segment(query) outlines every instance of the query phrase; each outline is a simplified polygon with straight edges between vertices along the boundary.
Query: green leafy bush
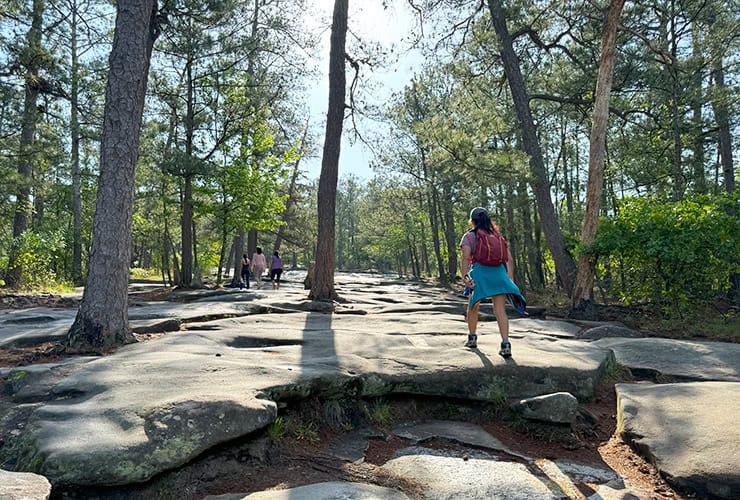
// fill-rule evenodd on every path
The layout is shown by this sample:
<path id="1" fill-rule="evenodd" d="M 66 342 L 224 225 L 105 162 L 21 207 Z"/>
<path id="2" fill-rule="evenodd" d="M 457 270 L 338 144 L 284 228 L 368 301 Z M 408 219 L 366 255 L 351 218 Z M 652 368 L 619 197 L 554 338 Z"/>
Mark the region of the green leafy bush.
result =
<path id="1" fill-rule="evenodd" d="M 595 243 L 590 250 L 599 256 L 601 284 L 612 295 L 618 295 L 626 303 L 649 302 L 668 316 L 681 316 L 697 305 L 709 303 L 725 293 L 729 285 L 729 274 L 740 271 L 740 189 L 734 193 L 715 196 L 697 196 L 678 202 L 664 201 L 653 198 L 632 198 L 625 201 L 617 215 L 602 221 Z"/>
<path id="2" fill-rule="evenodd" d="M 65 242 L 62 229 L 52 231 L 34 232 L 29 230 L 15 240 L 18 251 L 17 258 L 22 268 L 20 288 L 28 290 L 67 291 L 73 288 L 62 279 L 62 273 L 57 271 L 63 271 L 64 263 L 62 256 L 65 250 Z"/>

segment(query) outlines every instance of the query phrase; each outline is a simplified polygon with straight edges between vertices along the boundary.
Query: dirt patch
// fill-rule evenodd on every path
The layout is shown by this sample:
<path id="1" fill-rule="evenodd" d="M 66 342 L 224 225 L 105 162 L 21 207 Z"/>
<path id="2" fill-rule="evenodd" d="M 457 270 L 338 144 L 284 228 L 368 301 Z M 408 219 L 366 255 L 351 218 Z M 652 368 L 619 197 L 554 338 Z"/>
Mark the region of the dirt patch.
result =
<path id="1" fill-rule="evenodd" d="M 7 309 L 26 309 L 35 307 L 66 308 L 78 307 L 81 299 L 78 297 L 72 297 L 46 293 L 32 294 L 22 294 L 0 293 L 0 310 Z"/>
<path id="2" fill-rule="evenodd" d="M 409 446 L 409 441 L 395 436 L 391 436 L 386 439 L 370 439 L 365 461 L 378 466 L 381 466 L 390 460 L 395 457 L 395 453 L 401 449 Z"/>
<path id="3" fill-rule="evenodd" d="M 63 344 L 58 342 L 46 342 L 41 344 L 21 347 L 4 348 L 0 348 L 0 367 L 11 368 L 31 365 L 35 364 L 59 362 L 71 357 L 76 357 L 81 354 L 73 352 L 68 352 Z M 167 333 L 154 333 L 136 334 L 135 332 L 134 336 L 138 342 L 145 342 L 158 339 Z M 99 355 L 111 355 L 117 349 L 109 349 Z"/>
<path id="4" fill-rule="evenodd" d="M 38 345 L 25 347 L 11 348 L 0 348 L 0 367 L 6 367 L 10 368 L 42 363 L 51 363 L 61 361 L 71 356 L 71 355 L 64 352 L 64 346 L 56 342 L 47 342 Z"/>

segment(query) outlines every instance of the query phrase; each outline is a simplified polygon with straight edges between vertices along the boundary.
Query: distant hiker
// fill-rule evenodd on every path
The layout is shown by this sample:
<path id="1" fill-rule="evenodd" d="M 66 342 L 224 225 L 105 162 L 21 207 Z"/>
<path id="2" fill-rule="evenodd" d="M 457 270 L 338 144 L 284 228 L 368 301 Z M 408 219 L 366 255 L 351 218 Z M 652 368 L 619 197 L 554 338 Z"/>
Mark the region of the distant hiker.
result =
<path id="1" fill-rule="evenodd" d="M 509 323 L 505 308 L 507 295 L 518 311 L 525 312 L 526 302 L 519 289 L 513 281 L 514 263 L 506 242 L 499 232 L 499 228 L 491 220 L 485 208 L 476 207 L 470 213 L 469 225 L 471 229 L 466 232 L 460 243 L 462 254 L 460 269 L 464 284 L 471 289 L 467 314 L 469 332 L 466 347 L 477 348 L 477 334 L 478 312 L 480 301 L 492 297 L 494 312 L 502 340 L 499 354 L 504 357 L 511 357 L 511 345 L 509 339 Z"/>
<path id="2" fill-rule="evenodd" d="M 249 284 L 250 274 L 249 268 L 250 266 L 250 261 L 245 253 L 242 258 L 240 262 L 240 289 L 242 289 L 245 285 L 248 290 L 250 287 L 250 282 Z"/>
<path id="3" fill-rule="evenodd" d="M 281 275 L 283 271 L 283 264 L 278 251 L 274 251 L 272 258 L 271 256 L 270 274 L 270 278 L 272 282 L 273 289 L 280 289 L 280 281 Z"/>
<path id="4" fill-rule="evenodd" d="M 261 247 L 256 247 L 256 250 L 251 260 L 251 265 L 250 269 L 257 282 L 257 287 L 261 289 L 261 280 L 263 275 L 266 268 L 266 260 Z"/>

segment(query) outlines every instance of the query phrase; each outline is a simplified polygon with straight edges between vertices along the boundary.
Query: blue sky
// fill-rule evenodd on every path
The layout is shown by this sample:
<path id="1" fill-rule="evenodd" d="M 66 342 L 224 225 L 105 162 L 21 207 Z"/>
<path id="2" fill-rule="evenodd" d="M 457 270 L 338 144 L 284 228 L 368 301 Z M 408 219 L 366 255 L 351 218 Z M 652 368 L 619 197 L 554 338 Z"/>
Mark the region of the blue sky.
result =
<path id="1" fill-rule="evenodd" d="M 383 7 L 381 0 L 350 1 L 348 29 L 365 41 L 380 43 L 386 49 L 394 48 L 394 54 L 404 47 L 404 38 L 408 36 L 414 21 L 404 0 L 389 1 L 387 9 Z M 322 30 L 320 57 L 317 63 L 321 76 L 311 87 L 308 97 L 311 122 L 316 133 L 318 148 L 315 157 L 306 159 L 304 166 L 310 178 L 318 178 L 320 172 L 321 154 L 325 120 L 328 104 L 328 63 L 331 16 L 334 0 L 313 0 L 313 8 L 320 14 L 307 24 L 310 29 Z M 369 76 L 375 89 L 368 97 L 368 101 L 378 106 L 387 101 L 391 94 L 401 90 L 410 80 L 421 61 L 419 54 L 414 52 L 403 55 L 383 68 L 374 68 Z M 372 153 L 360 143 L 351 144 L 348 137 L 349 122 L 345 122 L 339 169 L 340 177 L 351 173 L 367 180 L 374 175 L 369 165 L 372 160 Z M 357 126 L 364 135 L 376 134 L 383 128 L 369 120 L 362 120 Z M 348 65 L 347 70 L 348 85 L 352 77 L 352 70 Z M 348 44 L 352 37 L 348 36 Z"/>

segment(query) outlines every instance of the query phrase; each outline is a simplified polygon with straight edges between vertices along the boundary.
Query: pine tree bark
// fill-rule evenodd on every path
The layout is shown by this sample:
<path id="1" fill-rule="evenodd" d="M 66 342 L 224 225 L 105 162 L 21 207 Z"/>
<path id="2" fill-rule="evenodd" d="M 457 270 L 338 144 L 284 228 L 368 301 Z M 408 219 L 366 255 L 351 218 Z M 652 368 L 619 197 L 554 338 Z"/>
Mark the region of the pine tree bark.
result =
<path id="1" fill-rule="evenodd" d="M 334 268 L 335 218 L 338 169 L 345 104 L 346 86 L 345 63 L 345 51 L 348 11 L 348 0 L 335 0 L 331 35 L 329 83 L 329 101 L 318 196 L 318 235 L 315 274 L 309 296 L 315 300 L 332 300 L 336 298 L 336 292 L 334 288 Z"/>
<path id="2" fill-rule="evenodd" d="M 109 60 L 110 67 L 106 93 L 99 178 L 87 283 L 79 310 L 65 342 L 72 351 L 99 352 L 112 346 L 136 341 L 128 324 L 128 305 L 127 296 L 130 259 L 135 169 L 139 151 L 140 132 L 152 47 L 158 33 L 156 21 L 157 0 L 118 0 L 113 44 Z"/>
<path id="3" fill-rule="evenodd" d="M 193 174 L 191 170 L 193 162 L 191 161 L 185 167 L 182 207 L 181 226 L 181 285 L 187 287 L 191 286 L 193 275 L 193 246 L 192 223 L 193 218 L 192 185 Z M 186 64 L 186 106 L 185 129 L 185 154 L 187 159 L 192 161 L 193 155 L 194 120 L 194 95 L 192 71 L 192 58 Z"/>
<path id="4" fill-rule="evenodd" d="M 27 55 L 23 58 L 22 63 L 25 68 L 24 82 L 24 110 L 22 116 L 19 156 L 17 171 L 19 175 L 19 185 L 16 195 L 16 204 L 13 227 L 13 238 L 9 254 L 8 267 L 5 277 L 6 285 L 12 288 L 18 287 L 21 283 L 23 266 L 19 259 L 22 243 L 22 237 L 29 227 L 31 207 L 30 199 L 36 126 L 39 118 L 37 103 L 39 92 L 39 83 L 40 60 L 43 14 L 45 6 L 44 0 L 33 0 L 31 26 L 26 36 L 27 44 Z"/>
<path id="5" fill-rule="evenodd" d="M 234 271 L 231 283 L 231 287 L 238 287 L 241 279 L 240 272 L 240 263 L 244 252 L 245 230 L 240 228 L 233 242 L 234 251 L 233 252 L 233 267 Z M 250 259 L 252 254 L 247 254 Z"/>
<path id="6" fill-rule="evenodd" d="M 458 247 L 457 235 L 455 229 L 455 222 L 453 210 L 452 193 L 449 185 L 445 184 L 443 188 L 443 202 L 442 213 L 445 239 L 447 246 L 448 261 L 447 274 L 451 279 L 456 276 L 459 268 L 457 261 Z"/>
<path id="7" fill-rule="evenodd" d="M 693 156 L 692 161 L 693 165 L 694 191 L 698 193 L 707 193 L 705 169 L 704 138 L 703 130 L 702 109 L 704 98 L 702 87 L 702 71 L 695 69 L 692 81 L 692 85 L 694 94 L 692 101 L 693 141 Z M 705 63 L 703 55 L 703 49 L 700 30 L 695 24 L 692 28 L 692 53 L 695 65 L 699 68 L 703 68 Z"/>
<path id="8" fill-rule="evenodd" d="M 76 285 L 81 285 L 83 281 L 82 274 L 82 213 L 81 190 L 81 176 L 79 155 L 80 129 L 78 116 L 79 84 L 79 64 L 77 50 L 77 2 L 73 1 L 70 26 L 71 32 L 71 69 L 70 105 L 71 111 L 70 123 L 71 143 L 71 166 L 72 188 L 73 224 L 73 241 L 72 274 L 73 280 Z"/>
<path id="9" fill-rule="evenodd" d="M 727 103 L 728 88 L 725 82 L 724 75 L 723 61 L 721 57 L 716 56 L 713 63 L 712 74 L 713 86 L 711 103 L 718 129 L 718 146 L 722 167 L 725 192 L 733 192 L 735 189 L 735 180 L 732 153 L 732 139 L 730 131 L 729 109 Z"/>
<path id="10" fill-rule="evenodd" d="M 571 295 L 573 291 L 576 271 L 574 260 L 565 247 L 565 241 L 555 212 L 550 193 L 550 185 L 529 104 L 529 100 L 516 53 L 514 52 L 512 39 L 508 29 L 502 5 L 500 0 L 489 0 L 488 4 L 493 24 L 501 45 L 501 55 L 504 68 L 521 128 L 524 148 L 530 159 L 530 167 L 532 174 L 532 185 L 548 245 L 555 264 L 556 271 L 566 292 Z"/>
<path id="11" fill-rule="evenodd" d="M 604 182 L 604 169 L 606 145 L 606 137 L 609 109 L 609 102 L 612 83 L 618 25 L 620 16 L 625 0 L 611 0 L 608 11 L 602 41 L 602 45 L 596 89 L 590 142 L 586 208 L 582 229 L 581 244 L 586 249 L 595 241 Z M 568 315 L 585 319 L 596 319 L 596 312 L 593 299 L 593 289 L 596 261 L 596 256 L 590 253 L 583 253 L 579 258 L 577 275 L 574 292 L 572 296 L 572 309 Z"/>

